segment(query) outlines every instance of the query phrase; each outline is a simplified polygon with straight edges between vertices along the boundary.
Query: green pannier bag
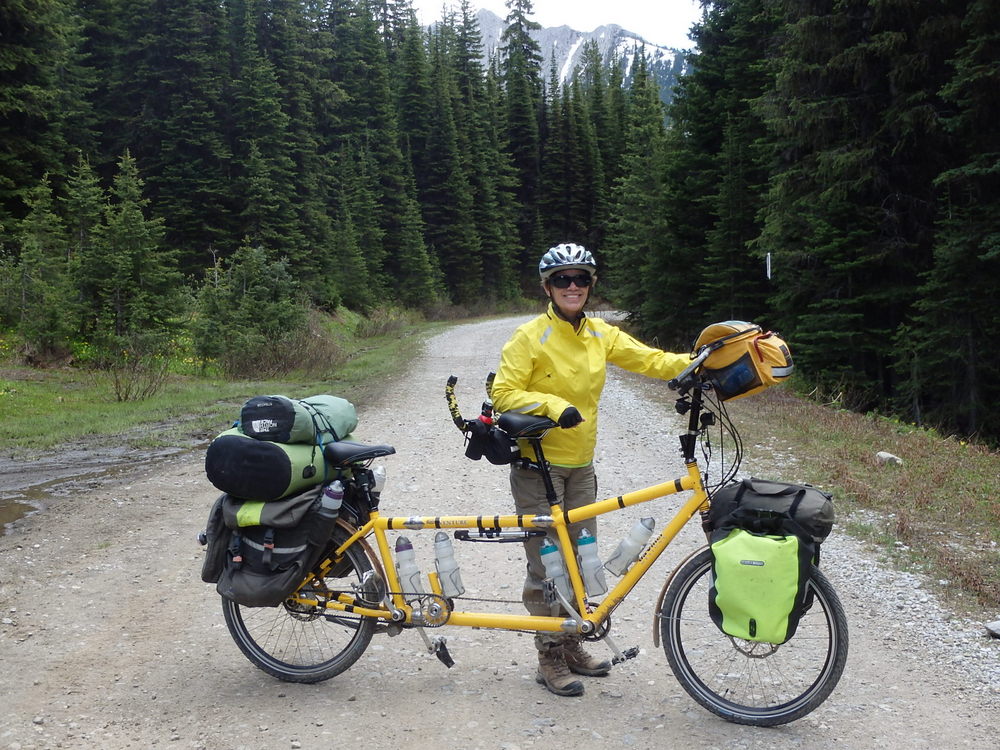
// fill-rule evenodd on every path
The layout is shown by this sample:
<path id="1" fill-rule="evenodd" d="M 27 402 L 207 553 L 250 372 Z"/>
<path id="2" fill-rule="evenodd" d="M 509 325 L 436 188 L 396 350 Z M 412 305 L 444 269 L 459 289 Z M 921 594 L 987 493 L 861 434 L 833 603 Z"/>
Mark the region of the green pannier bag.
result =
<path id="1" fill-rule="evenodd" d="M 715 624 L 725 633 L 736 638 L 778 644 L 784 643 L 794 635 L 800 618 L 810 603 L 807 588 L 813 554 L 813 544 L 795 533 L 781 534 L 756 533 L 740 527 L 730 527 L 713 533 L 711 546 L 713 561 L 713 577 L 709 597 L 709 612 Z"/>
<path id="2" fill-rule="evenodd" d="M 302 399 L 294 399 L 280 395 L 254 397 L 248 400 L 241 409 L 240 422 L 243 434 L 260 440 L 283 443 L 314 443 L 321 446 L 326 443 L 343 440 L 357 427 L 358 420 L 354 405 L 345 399 L 328 395 L 317 395 Z"/>
<path id="3" fill-rule="evenodd" d="M 319 484 L 329 478 L 321 447 L 314 443 L 280 443 L 261 440 L 246 435 L 236 426 L 221 433 L 208 446 L 205 457 L 205 469 L 208 480 L 220 491 L 241 499 L 267 502 L 277 500 Z"/>
<path id="4" fill-rule="evenodd" d="M 336 521 L 336 516 L 321 511 L 321 487 L 316 486 L 300 494 L 272 503 L 245 502 L 223 494 L 210 513 L 209 526 L 221 515 L 224 529 L 217 529 L 214 539 L 216 545 L 224 545 L 225 552 L 220 570 L 217 565 L 218 551 L 210 547 L 206 555 L 206 569 L 212 559 L 212 570 L 203 569 L 203 580 L 212 581 L 206 572 L 214 574 L 219 594 L 246 607 L 278 606 L 294 591 L 328 546 Z M 210 546 L 213 537 L 206 533 Z M 267 523 L 252 523 L 255 519 Z"/>

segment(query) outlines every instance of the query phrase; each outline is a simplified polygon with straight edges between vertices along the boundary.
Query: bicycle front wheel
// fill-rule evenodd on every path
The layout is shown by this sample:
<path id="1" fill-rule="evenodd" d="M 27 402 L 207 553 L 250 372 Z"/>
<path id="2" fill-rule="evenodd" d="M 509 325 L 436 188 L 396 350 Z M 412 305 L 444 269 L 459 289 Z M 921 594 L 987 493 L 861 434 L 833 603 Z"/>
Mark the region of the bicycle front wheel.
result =
<path id="1" fill-rule="evenodd" d="M 712 582 L 710 550 L 705 550 L 694 557 L 677 572 L 665 595 L 660 613 L 660 632 L 668 662 L 680 684 L 702 706 L 726 720 L 741 724 L 761 726 L 775 726 L 799 719 L 815 709 L 828 697 L 841 677 L 848 653 L 848 627 L 843 608 L 832 586 L 818 569 L 813 568 L 808 586 L 813 602 L 800 620 L 794 637 L 781 646 L 729 637 L 715 625 L 709 614 L 709 591 Z"/>
<path id="2" fill-rule="evenodd" d="M 281 680 L 300 683 L 313 683 L 332 678 L 352 666 L 365 651 L 375 631 L 376 619 L 325 609 L 321 603 L 341 591 L 351 592 L 368 591 L 363 597 L 377 605 L 383 585 L 361 544 L 354 544 L 346 550 L 344 558 L 325 579 L 315 579 L 301 593 L 320 602 L 319 606 L 305 606 L 289 600 L 276 607 L 245 607 L 226 598 L 222 599 L 224 617 L 231 636 L 245 656 L 260 669 Z M 330 550 L 348 539 L 346 531 L 338 526 L 332 535 Z"/>

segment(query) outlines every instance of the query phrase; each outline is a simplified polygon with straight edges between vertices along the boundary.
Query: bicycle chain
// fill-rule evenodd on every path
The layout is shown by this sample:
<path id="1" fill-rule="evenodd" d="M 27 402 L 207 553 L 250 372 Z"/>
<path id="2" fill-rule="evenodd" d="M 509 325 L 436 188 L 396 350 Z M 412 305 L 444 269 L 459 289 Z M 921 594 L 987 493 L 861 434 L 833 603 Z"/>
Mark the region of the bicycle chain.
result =
<path id="1" fill-rule="evenodd" d="M 500 599 L 462 596 L 460 597 L 450 597 L 451 601 L 460 600 L 466 602 L 487 602 L 499 604 L 522 604 L 522 600 L 506 600 Z M 582 636 L 589 641 L 600 641 L 610 630 L 611 624 L 609 616 L 591 633 Z M 447 604 L 449 600 L 434 594 L 414 592 L 387 592 L 389 596 L 398 593 L 403 596 L 428 597 L 438 598 L 445 602 L 445 609 L 449 615 L 453 608 Z M 434 628 L 443 626 L 449 618 L 445 618 L 432 621 L 426 621 L 417 627 L 425 627 Z M 346 612 L 338 612 L 335 616 L 339 619 L 363 619 L 365 615 L 356 615 Z M 524 629 L 513 629 L 508 632 L 518 632 L 528 634 L 533 634 L 537 631 Z M 331 594 L 335 597 L 341 591 L 328 589 L 325 593 Z M 326 617 L 335 617 L 318 611 L 316 615 Z M 291 614 L 301 615 L 306 613 L 298 613 L 291 610 Z M 357 593 L 344 590 L 343 593 Z"/>

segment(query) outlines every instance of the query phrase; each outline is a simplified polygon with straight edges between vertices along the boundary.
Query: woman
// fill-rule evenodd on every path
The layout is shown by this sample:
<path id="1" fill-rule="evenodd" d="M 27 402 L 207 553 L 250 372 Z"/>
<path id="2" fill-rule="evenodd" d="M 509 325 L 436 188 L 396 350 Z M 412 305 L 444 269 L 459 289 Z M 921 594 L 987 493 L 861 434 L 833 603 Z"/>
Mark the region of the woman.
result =
<path id="1" fill-rule="evenodd" d="M 591 253 L 578 244 L 566 243 L 547 250 L 539 264 L 540 283 L 550 302 L 546 312 L 518 328 L 504 346 L 491 394 L 497 410 L 544 415 L 558 422 L 562 429 L 549 431 L 542 443 L 545 458 L 551 465 L 553 483 L 564 512 L 596 501 L 597 485 L 593 464 L 597 430 L 598 402 L 603 389 L 608 361 L 630 371 L 664 379 L 675 377 L 690 362 L 687 355 L 667 353 L 647 346 L 602 319 L 587 317 L 583 311 L 597 277 L 597 265 Z M 572 675 L 601 676 L 609 674 L 611 661 L 592 656 L 583 649 L 580 636 L 540 632 L 534 637 L 540 663 L 536 680 L 558 696 L 583 695 L 584 685 Z M 539 471 L 514 465 L 511 470 L 511 488 L 518 513 L 546 514 L 550 511 Z M 541 539 L 526 540 L 527 572 L 522 599 L 531 615 L 552 615 L 561 612 L 559 605 L 546 606 L 541 588 L 545 575 L 540 557 Z M 596 518 L 569 526 L 571 538 L 577 539 L 584 528 L 596 537 Z"/>

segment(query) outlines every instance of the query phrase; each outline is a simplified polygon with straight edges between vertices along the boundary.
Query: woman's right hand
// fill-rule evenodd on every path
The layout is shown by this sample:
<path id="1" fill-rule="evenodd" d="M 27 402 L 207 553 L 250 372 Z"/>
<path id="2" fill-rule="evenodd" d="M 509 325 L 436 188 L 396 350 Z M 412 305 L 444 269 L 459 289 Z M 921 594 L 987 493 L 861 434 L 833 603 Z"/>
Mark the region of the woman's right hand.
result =
<path id="1" fill-rule="evenodd" d="M 579 411 L 573 406 L 568 406 L 562 413 L 557 421 L 560 427 L 564 429 L 568 429 L 576 426 L 585 421 Z"/>

